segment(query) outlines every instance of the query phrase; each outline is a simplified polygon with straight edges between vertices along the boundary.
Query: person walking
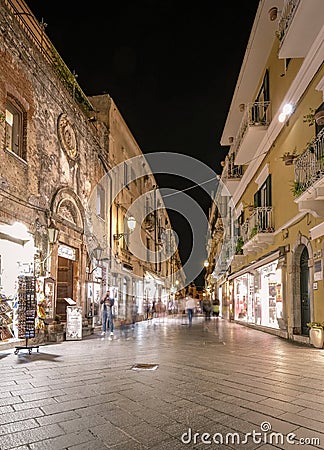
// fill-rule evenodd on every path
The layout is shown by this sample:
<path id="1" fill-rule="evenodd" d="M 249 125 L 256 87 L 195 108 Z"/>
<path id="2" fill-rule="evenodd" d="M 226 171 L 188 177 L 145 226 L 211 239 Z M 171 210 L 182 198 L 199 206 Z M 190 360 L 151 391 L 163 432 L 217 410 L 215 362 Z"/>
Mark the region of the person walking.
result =
<path id="1" fill-rule="evenodd" d="M 102 298 L 101 297 L 100 303 L 102 306 L 102 331 L 101 335 L 105 335 L 107 331 L 107 326 L 108 316 L 110 304 L 110 292 L 108 289 Z"/>
<path id="2" fill-rule="evenodd" d="M 219 317 L 220 306 L 220 302 L 218 298 L 215 298 L 213 302 L 213 317 Z"/>
<path id="3" fill-rule="evenodd" d="M 133 298 L 132 303 L 131 315 L 132 317 L 132 326 L 134 327 L 137 320 L 138 307 L 137 307 L 135 298 Z"/>
<path id="4" fill-rule="evenodd" d="M 211 319 L 212 305 L 211 300 L 207 297 L 206 296 L 203 300 L 202 304 L 202 308 L 205 316 L 205 320 L 209 320 Z"/>
<path id="5" fill-rule="evenodd" d="M 185 308 L 187 312 L 189 324 L 190 327 L 192 325 L 192 321 L 194 313 L 194 310 L 196 306 L 196 302 L 195 302 L 194 298 L 189 295 L 186 299 L 186 304 Z"/>

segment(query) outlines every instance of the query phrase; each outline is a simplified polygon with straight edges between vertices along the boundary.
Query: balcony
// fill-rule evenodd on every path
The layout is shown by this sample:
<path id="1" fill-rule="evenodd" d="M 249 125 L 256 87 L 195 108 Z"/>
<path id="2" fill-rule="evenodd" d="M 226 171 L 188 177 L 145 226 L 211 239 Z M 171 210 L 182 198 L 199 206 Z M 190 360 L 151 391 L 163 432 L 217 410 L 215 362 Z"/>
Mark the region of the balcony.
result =
<path id="1" fill-rule="evenodd" d="M 235 157 L 235 153 L 231 152 L 230 154 L 226 156 L 224 168 L 222 172 L 222 176 L 221 178 L 223 182 L 229 191 L 230 195 L 233 195 L 242 177 L 243 173 L 243 167 L 239 165 L 234 164 Z"/>
<path id="2" fill-rule="evenodd" d="M 257 149 L 264 137 L 271 120 L 270 102 L 256 102 L 245 105 L 245 110 L 241 124 L 233 146 L 233 152 L 235 155 L 234 164 L 237 166 L 249 164 L 254 157 Z"/>
<path id="3" fill-rule="evenodd" d="M 310 49 L 323 24 L 323 0 L 288 0 L 284 6 L 279 21 L 279 25 L 278 36 L 280 40 L 279 58 L 302 58 L 306 56 Z"/>
<path id="4" fill-rule="evenodd" d="M 213 270 L 212 276 L 215 280 L 219 276 L 225 273 L 229 266 L 230 266 L 232 257 L 235 252 L 235 244 L 234 239 L 229 238 L 225 238 L 222 244 L 219 254 L 215 256 L 215 266 Z"/>
<path id="5" fill-rule="evenodd" d="M 309 212 L 316 217 L 324 217 L 324 132 L 324 127 L 312 142 L 308 146 L 306 150 L 299 156 L 295 159 L 294 164 L 295 181 L 294 182 L 294 191 L 295 201 L 298 205 L 299 211 L 304 211 Z"/>
<path id="6" fill-rule="evenodd" d="M 244 223 L 241 227 L 241 234 L 244 243 L 243 250 L 244 255 L 251 253 L 256 253 L 264 250 L 270 245 L 274 243 L 274 236 L 273 213 L 272 207 L 266 207 L 256 207 L 251 215 Z"/>

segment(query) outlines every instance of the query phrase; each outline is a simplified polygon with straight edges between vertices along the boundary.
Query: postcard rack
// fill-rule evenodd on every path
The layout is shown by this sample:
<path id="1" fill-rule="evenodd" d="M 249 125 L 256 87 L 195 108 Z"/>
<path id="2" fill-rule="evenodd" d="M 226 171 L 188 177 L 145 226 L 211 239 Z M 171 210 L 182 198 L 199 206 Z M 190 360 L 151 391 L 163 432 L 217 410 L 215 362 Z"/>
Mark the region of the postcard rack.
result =
<path id="1" fill-rule="evenodd" d="M 18 281 L 18 337 L 25 339 L 25 346 L 16 346 L 14 352 L 17 356 L 20 350 L 28 350 L 29 354 L 31 354 L 33 349 L 37 349 L 39 353 L 39 345 L 28 345 L 28 340 L 35 337 L 35 322 L 37 311 L 36 284 L 36 278 L 33 276 L 19 276 Z"/>

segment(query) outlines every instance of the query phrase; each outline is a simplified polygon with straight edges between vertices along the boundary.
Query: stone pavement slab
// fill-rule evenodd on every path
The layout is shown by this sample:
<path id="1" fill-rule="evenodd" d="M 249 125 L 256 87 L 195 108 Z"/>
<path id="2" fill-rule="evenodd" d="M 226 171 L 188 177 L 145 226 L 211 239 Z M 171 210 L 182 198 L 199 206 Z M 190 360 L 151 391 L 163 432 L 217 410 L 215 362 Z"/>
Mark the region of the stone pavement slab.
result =
<path id="1" fill-rule="evenodd" d="M 292 449 L 297 447 L 324 449 L 324 350 L 290 342 L 276 336 L 219 319 L 213 319 L 207 325 L 203 318 L 195 318 L 192 327 L 188 326 L 183 318 L 168 318 L 158 321 L 141 322 L 120 332 L 118 329 L 112 339 L 100 336 L 100 331 L 80 341 L 68 341 L 41 347 L 39 352 L 14 354 L 13 348 L 0 349 L 0 450 L 50 449 L 87 450 L 113 449 L 117 450 L 209 448 L 226 449 Z M 156 370 L 132 370 L 135 364 L 152 364 L 158 366 Z"/>

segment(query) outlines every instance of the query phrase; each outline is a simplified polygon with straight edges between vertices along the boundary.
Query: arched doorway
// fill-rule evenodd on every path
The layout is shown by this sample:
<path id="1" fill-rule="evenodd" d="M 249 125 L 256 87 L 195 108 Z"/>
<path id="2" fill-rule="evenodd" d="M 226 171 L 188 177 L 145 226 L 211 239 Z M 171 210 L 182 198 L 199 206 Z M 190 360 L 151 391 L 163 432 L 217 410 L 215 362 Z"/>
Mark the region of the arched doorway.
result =
<path id="1" fill-rule="evenodd" d="M 301 322 L 301 331 L 302 335 L 309 335 L 309 330 L 306 323 L 310 322 L 310 304 L 309 281 L 309 269 L 308 264 L 309 258 L 309 254 L 306 246 L 304 246 L 300 256 L 300 300 Z"/>

